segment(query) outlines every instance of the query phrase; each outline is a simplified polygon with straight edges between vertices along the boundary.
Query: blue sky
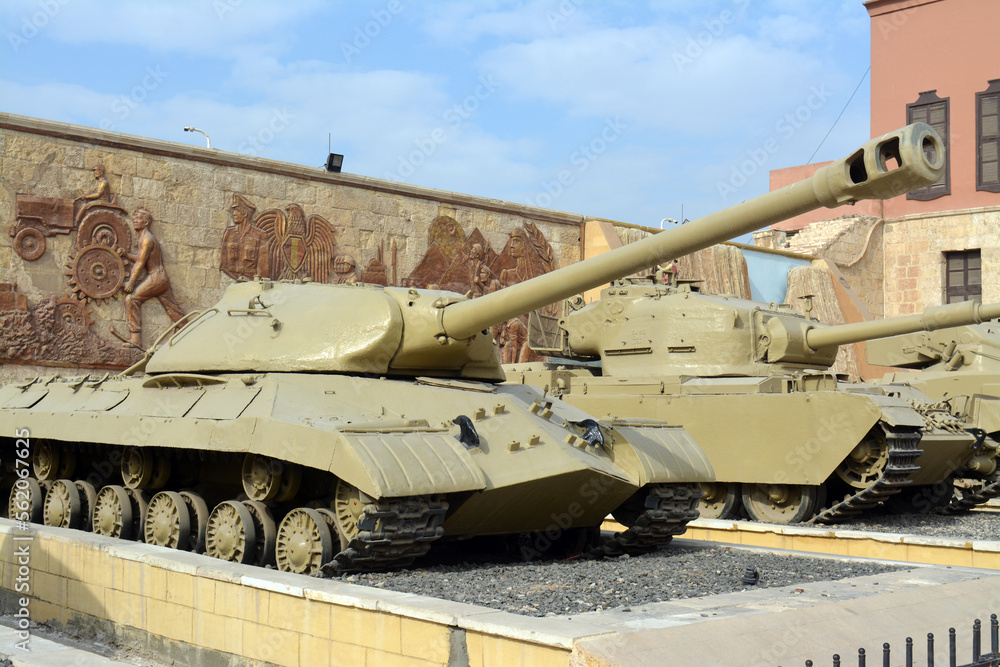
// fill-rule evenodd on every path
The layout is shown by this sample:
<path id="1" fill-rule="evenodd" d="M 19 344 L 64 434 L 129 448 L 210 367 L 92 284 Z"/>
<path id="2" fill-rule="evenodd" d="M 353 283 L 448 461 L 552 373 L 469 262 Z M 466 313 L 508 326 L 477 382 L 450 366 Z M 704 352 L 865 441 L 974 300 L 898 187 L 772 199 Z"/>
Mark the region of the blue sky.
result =
<path id="1" fill-rule="evenodd" d="M 345 154 L 343 171 L 653 227 L 666 217 L 696 217 L 767 191 L 767 170 L 844 156 L 869 138 L 869 18 L 860 0 L 760 0 L 625 2 L 544 1 L 418 2 L 203 0 L 156 2 L 65 0 L 4 0 L 0 5 L 0 110 L 203 147 L 205 137 L 181 130 L 190 124 L 209 133 L 213 148 L 319 167 L 325 161 L 329 133 L 334 152 Z"/>

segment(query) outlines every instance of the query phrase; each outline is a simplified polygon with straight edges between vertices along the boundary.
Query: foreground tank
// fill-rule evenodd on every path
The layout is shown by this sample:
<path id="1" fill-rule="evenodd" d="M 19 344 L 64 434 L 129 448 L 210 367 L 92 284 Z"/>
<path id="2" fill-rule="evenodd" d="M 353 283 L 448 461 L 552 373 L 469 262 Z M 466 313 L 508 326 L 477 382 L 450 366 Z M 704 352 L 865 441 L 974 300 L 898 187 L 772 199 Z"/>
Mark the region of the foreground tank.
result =
<path id="1" fill-rule="evenodd" d="M 981 446 L 976 456 L 953 474 L 952 484 L 929 490 L 923 500 L 934 505 L 943 492 L 949 503 L 941 509 L 951 512 L 963 511 L 1000 496 L 1000 384 L 1000 321 L 989 321 L 950 327 L 938 330 L 891 337 L 869 343 L 867 353 L 869 364 L 911 369 L 903 372 L 891 372 L 872 383 L 878 386 L 904 384 L 914 387 L 936 401 L 941 401 L 970 428 L 977 429 L 982 438 Z"/>
<path id="2" fill-rule="evenodd" d="M 508 367 L 509 380 L 544 385 L 573 405 L 598 415 L 664 419 L 684 426 L 703 447 L 716 472 L 717 482 L 705 485 L 701 516 L 735 519 L 744 508 L 752 519 L 773 522 L 829 522 L 848 517 L 898 495 L 938 484 L 979 457 L 980 440 L 950 410 L 910 385 L 847 383 L 826 369 L 834 363 L 839 345 L 900 333 L 980 320 L 1000 313 L 1000 305 L 958 304 L 930 309 L 921 315 L 859 324 L 827 326 L 782 307 L 730 297 L 704 295 L 690 289 L 634 280 L 613 285 L 592 305 L 574 304 L 560 322 L 560 345 L 538 351 L 568 360 L 601 360 L 600 375 L 592 368 L 567 363 Z"/>
<path id="3" fill-rule="evenodd" d="M 936 181 L 943 163 L 941 140 L 928 126 L 917 124 L 870 142 L 850 157 L 823 168 L 810 179 L 644 241 L 473 300 L 444 291 L 263 281 L 233 284 L 215 307 L 191 315 L 180 330 L 166 332 L 140 363 L 119 377 L 39 378 L 0 389 L 0 408 L 8 436 L 4 457 L 13 472 L 10 516 L 207 553 L 226 559 L 306 573 L 376 569 L 406 565 L 443 537 L 527 534 L 526 555 L 546 550 L 553 540 L 570 549 L 583 545 L 610 511 L 629 529 L 589 552 L 595 555 L 639 552 L 666 542 L 697 514 L 698 483 L 715 479 L 704 454 L 683 430 L 658 421 L 625 418 L 597 420 L 532 386 L 504 386 L 489 330 L 495 324 L 661 262 L 823 205 L 832 207 L 866 198 L 892 196 Z"/>

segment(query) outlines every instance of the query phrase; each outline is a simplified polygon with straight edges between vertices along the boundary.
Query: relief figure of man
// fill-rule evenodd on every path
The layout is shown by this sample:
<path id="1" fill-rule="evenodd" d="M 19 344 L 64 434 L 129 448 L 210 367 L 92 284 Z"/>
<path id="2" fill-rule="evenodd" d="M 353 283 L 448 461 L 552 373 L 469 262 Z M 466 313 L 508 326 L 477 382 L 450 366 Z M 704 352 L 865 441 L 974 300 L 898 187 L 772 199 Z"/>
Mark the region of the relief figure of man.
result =
<path id="1" fill-rule="evenodd" d="M 256 209 L 245 197 L 235 193 L 230 210 L 234 225 L 224 230 L 222 240 L 221 270 L 235 280 L 241 278 L 252 279 L 258 276 L 269 277 L 267 268 L 267 234 L 253 223 Z"/>
<path id="2" fill-rule="evenodd" d="M 165 267 L 161 245 L 149 228 L 153 220 L 152 214 L 147 209 L 139 207 L 133 215 L 133 224 L 138 236 L 136 253 L 127 253 L 128 259 L 134 263 L 129 278 L 122 289 L 126 292 L 125 306 L 127 319 L 133 345 L 141 346 L 141 308 L 143 303 L 152 298 L 157 298 L 172 321 L 177 322 L 185 313 L 173 293 Z M 140 281 L 140 277 L 144 270 L 146 275 Z"/>

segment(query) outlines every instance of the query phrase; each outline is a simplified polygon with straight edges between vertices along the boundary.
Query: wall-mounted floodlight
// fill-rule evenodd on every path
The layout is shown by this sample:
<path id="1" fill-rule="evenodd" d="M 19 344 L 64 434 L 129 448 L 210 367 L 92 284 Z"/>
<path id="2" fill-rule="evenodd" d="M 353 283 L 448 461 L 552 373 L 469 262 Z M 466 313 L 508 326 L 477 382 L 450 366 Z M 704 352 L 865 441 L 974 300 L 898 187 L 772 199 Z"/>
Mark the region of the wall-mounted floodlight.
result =
<path id="1" fill-rule="evenodd" d="M 325 166 L 326 170 L 329 172 L 337 173 L 341 172 L 344 156 L 340 154 L 329 153 Z"/>
<path id="2" fill-rule="evenodd" d="M 193 127 L 190 126 L 182 128 L 187 132 L 198 132 L 202 134 L 206 137 L 207 144 L 207 148 L 211 148 L 211 141 L 209 135 L 203 131 Z"/>

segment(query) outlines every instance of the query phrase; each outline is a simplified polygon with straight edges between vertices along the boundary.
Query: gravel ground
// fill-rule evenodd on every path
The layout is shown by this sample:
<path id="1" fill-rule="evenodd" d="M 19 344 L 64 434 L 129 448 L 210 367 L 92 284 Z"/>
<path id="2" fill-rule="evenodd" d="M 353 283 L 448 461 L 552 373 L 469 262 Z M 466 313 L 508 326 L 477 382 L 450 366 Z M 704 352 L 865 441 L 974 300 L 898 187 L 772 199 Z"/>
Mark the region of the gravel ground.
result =
<path id="1" fill-rule="evenodd" d="M 1000 540 L 1000 511 L 978 510 L 966 514 L 951 516 L 932 514 L 913 514 L 895 515 L 881 512 L 864 515 L 849 523 L 839 523 L 835 526 L 840 529 L 909 534 L 928 536 L 994 541 Z"/>
<path id="2" fill-rule="evenodd" d="M 754 552 L 729 547 L 695 548 L 668 545 L 651 554 L 594 561 L 577 560 L 534 563 L 507 562 L 438 564 L 396 572 L 355 574 L 343 578 L 348 582 L 468 603 L 529 616 L 561 616 L 618 608 L 629 608 L 647 603 L 741 591 L 751 587 L 741 582 L 747 566 L 756 567 L 760 577 L 757 587 L 776 587 L 848 578 L 894 571 L 900 568 L 869 562 L 854 562 Z"/>

